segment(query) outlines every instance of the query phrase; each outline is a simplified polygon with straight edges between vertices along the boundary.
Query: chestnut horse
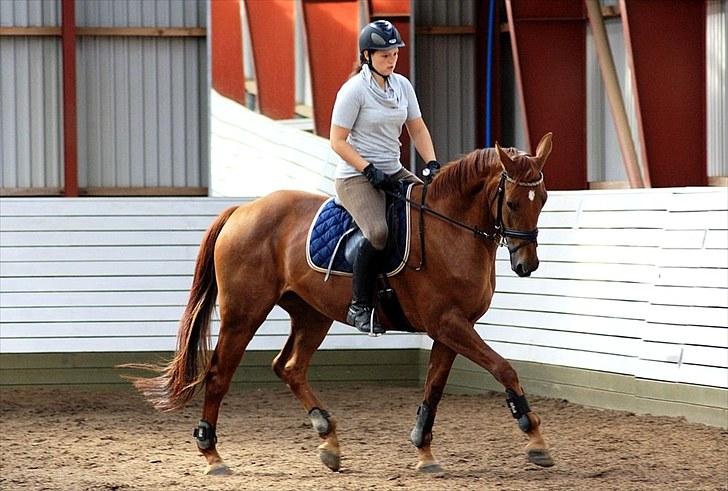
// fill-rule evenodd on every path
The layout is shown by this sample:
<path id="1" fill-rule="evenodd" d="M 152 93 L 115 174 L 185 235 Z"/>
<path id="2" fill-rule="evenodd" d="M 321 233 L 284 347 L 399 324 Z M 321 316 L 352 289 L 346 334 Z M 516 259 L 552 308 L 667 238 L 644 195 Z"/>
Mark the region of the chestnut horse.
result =
<path id="1" fill-rule="evenodd" d="M 188 303 L 180 323 L 176 356 L 165 366 L 143 366 L 157 371 L 157 377 L 135 379 L 135 385 L 158 410 L 180 409 L 204 385 L 204 403 L 201 420 L 194 432 L 198 448 L 207 460 L 206 474 L 231 473 L 216 450 L 216 427 L 220 406 L 249 342 L 274 306 L 279 305 L 289 313 L 292 327 L 286 343 L 272 363 L 272 368 L 303 405 L 322 441 L 318 455 L 329 469 L 339 471 L 340 455 L 335 419 L 316 396 L 307 379 L 308 364 L 335 320 L 344 322 L 351 295 L 351 279 L 334 275 L 325 283 L 323 274 L 310 268 L 305 257 L 307 234 L 312 219 L 326 197 L 297 191 L 278 191 L 245 205 L 226 209 L 211 225 L 202 241 Z M 389 279 L 410 324 L 433 339 L 424 393 L 410 438 L 419 451 L 417 469 L 424 472 L 441 470 L 431 451 L 433 421 L 454 360 L 459 353 L 490 372 L 505 387 L 507 405 L 529 439 L 525 450 L 530 461 L 541 466 L 554 465 L 540 430 L 540 418 L 530 409 L 514 368 L 480 338 L 473 325 L 487 312 L 494 292 L 496 248 L 500 245 L 508 246 L 512 270 L 521 277 L 530 275 L 539 265 L 536 248 L 537 220 L 546 199 L 542 170 L 552 146 L 550 132 L 541 139 L 534 157 L 515 149 L 479 149 L 445 166 L 427 187 L 425 206 L 420 205 L 424 186 L 416 185 L 410 199 L 415 212 L 425 216 L 412 220 L 412 243 L 409 265 L 419 264 L 424 250 L 427 256 L 421 268 L 409 267 Z M 218 299 L 220 324 L 218 343 L 211 355 L 208 347 L 210 317 Z M 424 226 L 424 248 L 418 237 L 420 225 Z"/>

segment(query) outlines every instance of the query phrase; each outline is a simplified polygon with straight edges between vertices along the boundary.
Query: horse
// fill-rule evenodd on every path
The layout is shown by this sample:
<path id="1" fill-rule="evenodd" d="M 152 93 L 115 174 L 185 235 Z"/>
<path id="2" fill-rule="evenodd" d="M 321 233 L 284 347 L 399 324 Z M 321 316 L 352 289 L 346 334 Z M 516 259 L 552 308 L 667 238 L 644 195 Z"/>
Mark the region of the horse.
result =
<path id="1" fill-rule="evenodd" d="M 316 396 L 306 376 L 311 358 L 324 339 L 334 320 L 344 322 L 351 295 L 351 278 L 335 275 L 324 283 L 323 274 L 309 267 L 305 255 L 308 228 L 325 196 L 299 191 L 276 191 L 250 203 L 225 209 L 211 224 L 201 242 L 188 301 L 180 322 L 175 356 L 165 365 L 126 365 L 156 371 L 152 378 L 136 377 L 133 384 L 157 410 L 169 411 L 181 408 L 204 386 L 204 403 L 200 421 L 194 431 L 197 446 L 207 463 L 204 473 L 222 475 L 232 473 L 216 449 L 219 408 L 249 342 L 274 306 L 279 304 L 290 316 L 290 336 L 272 362 L 272 370 L 290 389 L 308 413 L 312 426 L 322 441 L 318 448 L 321 463 L 333 471 L 340 471 L 341 452 L 337 436 L 337 420 Z M 505 387 L 507 406 L 527 437 L 526 456 L 529 461 L 545 468 L 554 464 L 540 429 L 542 419 L 530 409 L 515 369 L 480 338 L 473 325 L 488 311 L 495 289 L 495 260 L 498 246 L 508 246 L 511 269 L 522 278 L 537 270 L 537 221 L 547 197 L 542 170 L 552 148 L 552 133 L 547 133 L 540 141 L 534 156 L 514 148 L 504 149 L 496 143 L 494 148 L 477 149 L 445 165 L 430 183 L 415 185 L 408 201 L 420 218 L 411 220 L 413 242 L 407 268 L 388 279 L 412 328 L 433 338 L 422 402 L 419 406 L 410 439 L 417 449 L 417 471 L 438 473 L 443 469 L 432 453 L 432 431 L 439 402 L 455 358 L 458 353 L 488 371 Z M 219 305 L 219 338 L 212 354 L 209 345 L 210 318 L 217 301 Z"/>

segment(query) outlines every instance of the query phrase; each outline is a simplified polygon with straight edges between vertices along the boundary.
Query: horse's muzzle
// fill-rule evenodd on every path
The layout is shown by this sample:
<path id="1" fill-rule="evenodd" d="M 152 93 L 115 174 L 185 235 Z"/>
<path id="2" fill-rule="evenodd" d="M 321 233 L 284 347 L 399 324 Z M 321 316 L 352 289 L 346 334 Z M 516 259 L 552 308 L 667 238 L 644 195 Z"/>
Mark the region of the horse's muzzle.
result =
<path id="1" fill-rule="evenodd" d="M 540 266 L 538 258 L 535 254 L 522 257 L 524 255 L 516 253 L 510 253 L 511 269 L 520 277 L 527 277 Z"/>

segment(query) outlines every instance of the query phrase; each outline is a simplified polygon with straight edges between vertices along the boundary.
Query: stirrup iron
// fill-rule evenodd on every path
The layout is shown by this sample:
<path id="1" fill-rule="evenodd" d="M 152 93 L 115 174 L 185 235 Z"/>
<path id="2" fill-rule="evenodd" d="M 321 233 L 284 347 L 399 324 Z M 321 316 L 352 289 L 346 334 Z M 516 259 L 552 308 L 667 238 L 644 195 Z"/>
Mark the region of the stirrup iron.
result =
<path id="1" fill-rule="evenodd" d="M 369 325 L 370 327 L 370 331 L 366 334 L 370 337 L 381 337 L 384 332 L 379 333 L 375 333 L 374 331 L 375 315 L 375 310 L 373 307 L 371 310 L 370 317 L 370 321 Z"/>

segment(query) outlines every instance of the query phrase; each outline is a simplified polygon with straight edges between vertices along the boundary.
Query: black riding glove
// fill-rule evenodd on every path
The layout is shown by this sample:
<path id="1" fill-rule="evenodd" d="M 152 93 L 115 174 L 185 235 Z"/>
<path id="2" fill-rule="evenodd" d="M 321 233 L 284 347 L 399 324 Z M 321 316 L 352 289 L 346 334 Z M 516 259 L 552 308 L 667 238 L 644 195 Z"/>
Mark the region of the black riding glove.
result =
<path id="1" fill-rule="evenodd" d="M 363 170 L 362 173 L 370 182 L 374 188 L 395 193 L 399 192 L 399 181 L 390 176 L 387 175 L 372 164 L 368 164 Z"/>
<path id="2" fill-rule="evenodd" d="M 441 166 L 439 162 L 435 160 L 432 160 L 427 163 L 425 167 L 422 171 L 422 175 L 427 183 L 431 182 L 432 180 L 440 170 Z"/>

